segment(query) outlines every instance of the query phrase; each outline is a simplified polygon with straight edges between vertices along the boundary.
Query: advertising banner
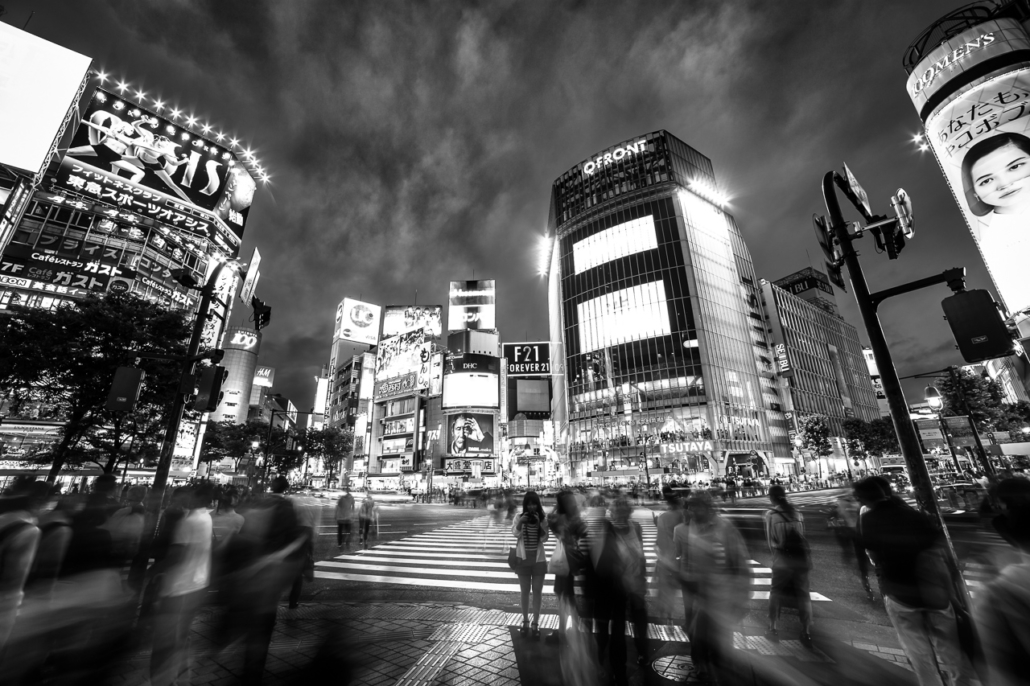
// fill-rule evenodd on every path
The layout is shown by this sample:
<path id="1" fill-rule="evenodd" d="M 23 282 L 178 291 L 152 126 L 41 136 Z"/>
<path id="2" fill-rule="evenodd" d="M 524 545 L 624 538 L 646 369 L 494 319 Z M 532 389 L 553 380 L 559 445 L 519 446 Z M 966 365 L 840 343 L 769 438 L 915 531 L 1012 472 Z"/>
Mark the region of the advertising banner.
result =
<path id="1" fill-rule="evenodd" d="M 386 421 L 383 432 L 384 435 L 411 433 L 414 431 L 414 417 L 408 417 L 400 419 Z"/>
<path id="2" fill-rule="evenodd" d="M 274 383 L 275 368 L 264 366 L 258 366 L 255 371 L 253 384 L 257 386 L 272 387 Z"/>
<path id="3" fill-rule="evenodd" d="M 407 452 L 412 452 L 414 449 L 414 441 L 413 437 L 402 437 L 396 438 L 382 439 L 382 454 L 397 454 Z"/>
<path id="4" fill-rule="evenodd" d="M 430 352 L 430 344 L 425 340 L 423 330 L 419 329 L 392 337 L 383 339 L 378 347 L 376 361 L 376 380 L 380 381 L 411 373 L 417 374 L 418 388 L 424 388 L 428 385 Z"/>
<path id="5" fill-rule="evenodd" d="M 935 419 L 912 419 L 920 438 L 925 453 L 929 453 L 936 449 L 943 452 L 948 452 L 949 448 L 946 439 L 940 429 L 939 422 Z"/>
<path id="6" fill-rule="evenodd" d="M 429 397 L 436 397 L 441 395 L 443 391 L 443 377 L 444 357 L 443 353 L 436 353 L 431 356 L 429 386 Z"/>
<path id="7" fill-rule="evenodd" d="M 345 298 L 338 306 L 336 315 L 337 337 L 343 340 L 374 346 L 378 344 L 381 313 L 381 307 L 349 298 Z"/>
<path id="8" fill-rule="evenodd" d="M 385 307 L 383 314 L 383 329 L 382 334 L 384 338 L 420 328 L 424 329 L 427 338 L 438 340 L 442 335 L 442 306 L 402 306 L 390 305 Z"/>
<path id="9" fill-rule="evenodd" d="M 459 456 L 487 456 L 495 454 L 494 424 L 494 414 L 480 413 L 463 413 L 446 417 L 446 421 L 448 429 L 448 455 Z"/>
<path id="10" fill-rule="evenodd" d="M 101 172 L 104 177 L 127 180 L 140 192 L 129 195 L 141 195 L 147 190 L 173 202 L 164 209 L 171 210 L 181 204 L 197 208 L 225 222 L 237 238 L 241 238 L 256 188 L 255 181 L 229 148 L 209 140 L 112 92 L 98 88 L 86 108 L 58 175 L 57 185 L 73 187 L 79 184 L 72 182 L 75 167 L 88 168 Z M 111 198 L 112 204 L 127 205 L 117 197 Z"/>
<path id="11" fill-rule="evenodd" d="M 249 307 L 256 288 L 259 276 L 259 268 L 261 257 L 257 248 L 255 246 L 251 260 L 247 268 L 247 273 L 239 295 L 241 301 L 245 306 Z"/>
<path id="12" fill-rule="evenodd" d="M 411 372 L 395 378 L 377 381 L 374 385 L 373 400 L 378 401 L 398 396 L 411 394 L 418 390 L 417 373 Z"/>
<path id="13" fill-rule="evenodd" d="M 31 281 L 70 289 L 100 292 L 106 291 L 112 279 L 118 277 L 129 280 L 136 278 L 136 272 L 131 269 L 104 262 L 99 259 L 81 259 L 78 254 L 82 246 L 81 241 L 70 241 L 76 244 L 69 252 L 75 256 L 64 257 L 48 253 L 18 244 L 9 245 L 0 262 L 0 276 L 9 276 L 27 279 Z"/>
<path id="14" fill-rule="evenodd" d="M 466 353 L 448 357 L 444 365 L 443 394 L 443 408 L 459 407 L 488 407 L 495 408 L 499 406 L 499 380 L 500 358 Z"/>
<path id="15" fill-rule="evenodd" d="M 506 358 L 507 370 L 507 376 L 512 377 L 545 376 L 550 375 L 550 342 L 525 342 L 523 343 L 507 343 L 503 344 L 502 358 Z"/>
<path id="16" fill-rule="evenodd" d="M 50 153 L 63 131 L 68 113 L 78 102 L 92 59 L 40 38 L 6 23 L 0 23 L 0 128 L 6 134 L 0 137 L 0 163 L 34 175 L 41 174 L 51 158 Z"/>
<path id="17" fill-rule="evenodd" d="M 925 120 L 925 138 L 938 160 L 998 291 L 1010 314 L 1030 308 L 1030 280 L 1025 278 L 1026 257 L 1030 252 L 1030 174 L 1030 63 L 1025 60 L 1012 66 L 1007 73 L 976 81 L 958 96 L 933 111 Z M 1026 32 L 1016 23 L 1000 32 L 1003 20 L 977 26 L 949 40 L 956 47 L 933 63 L 937 50 L 915 68 L 909 87 L 918 109 L 921 101 L 914 90 L 918 85 L 920 97 L 930 88 L 938 89 L 985 56 L 998 57 L 1007 53 L 1021 54 L 1030 47 Z"/>
<path id="18" fill-rule="evenodd" d="M 470 280 L 468 281 L 451 281 L 449 289 L 448 331 L 475 330 L 496 330 L 495 308 L 496 304 L 495 280 Z"/>
<path id="19" fill-rule="evenodd" d="M 975 429 L 968 416 L 943 417 L 944 424 L 952 438 L 952 442 L 955 446 L 964 447 L 976 447 Z"/>

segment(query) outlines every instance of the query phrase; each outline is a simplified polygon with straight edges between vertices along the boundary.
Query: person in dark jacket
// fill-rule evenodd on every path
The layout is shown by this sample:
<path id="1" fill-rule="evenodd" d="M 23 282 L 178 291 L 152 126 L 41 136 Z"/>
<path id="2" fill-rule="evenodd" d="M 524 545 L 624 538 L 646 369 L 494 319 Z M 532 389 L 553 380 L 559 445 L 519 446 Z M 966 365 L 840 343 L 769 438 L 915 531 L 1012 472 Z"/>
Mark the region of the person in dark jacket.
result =
<path id="1" fill-rule="evenodd" d="M 973 683 L 973 671 L 959 644 L 958 624 L 951 603 L 952 592 L 950 575 L 940 553 L 941 534 L 927 516 L 885 491 L 882 480 L 869 476 L 854 485 L 854 494 L 864 507 L 859 519 L 859 536 L 863 547 L 868 550 L 874 563 L 886 609 L 920 686 L 958 686 Z"/>
<path id="2" fill-rule="evenodd" d="M 565 633 L 568 608 L 575 609 L 575 600 L 574 579 L 577 572 L 577 560 L 585 560 L 585 556 L 579 552 L 580 541 L 587 537 L 587 528 L 581 517 L 575 495 L 570 491 L 564 491 L 558 494 L 555 509 L 548 517 L 548 525 L 556 540 L 561 542 L 570 565 L 570 573 L 563 575 L 555 574 L 555 593 L 558 599 L 559 615 L 559 630 L 548 635 L 544 640 L 549 643 L 557 643 Z"/>

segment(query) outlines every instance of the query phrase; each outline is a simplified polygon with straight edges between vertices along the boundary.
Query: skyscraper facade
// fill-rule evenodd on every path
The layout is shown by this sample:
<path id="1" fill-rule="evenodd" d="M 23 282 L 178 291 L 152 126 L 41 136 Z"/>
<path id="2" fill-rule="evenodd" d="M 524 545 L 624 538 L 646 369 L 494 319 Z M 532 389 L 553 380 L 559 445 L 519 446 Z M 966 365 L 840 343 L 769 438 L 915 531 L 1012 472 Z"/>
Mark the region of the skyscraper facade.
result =
<path id="1" fill-rule="evenodd" d="M 550 209 L 548 281 L 551 337 L 558 365 L 552 408 L 558 443 L 568 479 L 575 482 L 597 477 L 641 481 L 659 474 L 700 481 L 727 474 L 784 474 L 793 463 L 752 260 L 733 217 L 723 210 L 711 160 L 664 130 L 622 142 L 574 166 L 553 183 Z"/>

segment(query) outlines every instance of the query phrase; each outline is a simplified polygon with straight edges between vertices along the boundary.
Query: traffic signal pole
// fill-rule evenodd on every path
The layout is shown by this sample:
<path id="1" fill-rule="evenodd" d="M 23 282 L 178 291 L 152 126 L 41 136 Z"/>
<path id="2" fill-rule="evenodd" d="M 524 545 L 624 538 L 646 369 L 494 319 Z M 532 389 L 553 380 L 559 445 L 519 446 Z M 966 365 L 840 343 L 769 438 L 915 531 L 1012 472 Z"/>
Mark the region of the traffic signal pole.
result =
<path id="1" fill-rule="evenodd" d="M 948 530 L 937 502 L 915 427 L 909 418 L 909 410 L 899 378 L 877 314 L 877 304 L 886 297 L 945 281 L 944 276 L 925 279 L 910 285 L 920 284 L 914 288 L 902 286 L 875 295 L 870 293 L 855 249 L 836 194 L 835 183 L 843 189 L 847 189 L 847 182 L 836 172 L 830 171 L 824 175 L 822 188 L 832 234 L 841 247 L 843 260 L 848 269 L 856 301 L 860 310 L 881 379 L 898 439 L 909 473 L 918 504 L 933 520 L 944 536 L 945 556 L 960 603 L 968 610 L 970 601 Z"/>
<path id="2" fill-rule="evenodd" d="M 140 540 L 139 550 L 132 563 L 129 578 L 130 587 L 140 589 L 149 561 L 152 544 L 156 530 L 162 502 L 183 413 L 187 403 L 187 396 L 179 390 L 169 410 L 168 422 L 150 496 L 146 502 L 143 534 Z M 204 328 L 219 277 L 227 263 L 223 261 L 218 263 L 201 291 L 201 298 L 180 377 L 190 374 L 196 362 Z"/>

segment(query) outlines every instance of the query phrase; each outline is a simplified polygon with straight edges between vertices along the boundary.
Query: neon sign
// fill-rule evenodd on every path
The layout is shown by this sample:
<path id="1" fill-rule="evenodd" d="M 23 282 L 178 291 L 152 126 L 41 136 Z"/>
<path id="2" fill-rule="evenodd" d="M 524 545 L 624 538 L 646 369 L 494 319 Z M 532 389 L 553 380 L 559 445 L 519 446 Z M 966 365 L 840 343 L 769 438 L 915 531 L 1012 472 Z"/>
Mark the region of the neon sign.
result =
<path id="1" fill-rule="evenodd" d="M 646 143 L 643 139 L 635 143 L 618 148 L 611 152 L 603 154 L 588 162 L 584 166 L 584 173 L 590 175 L 596 172 L 599 168 L 608 166 L 614 162 L 619 161 L 628 156 L 641 153 L 646 151 Z"/>

